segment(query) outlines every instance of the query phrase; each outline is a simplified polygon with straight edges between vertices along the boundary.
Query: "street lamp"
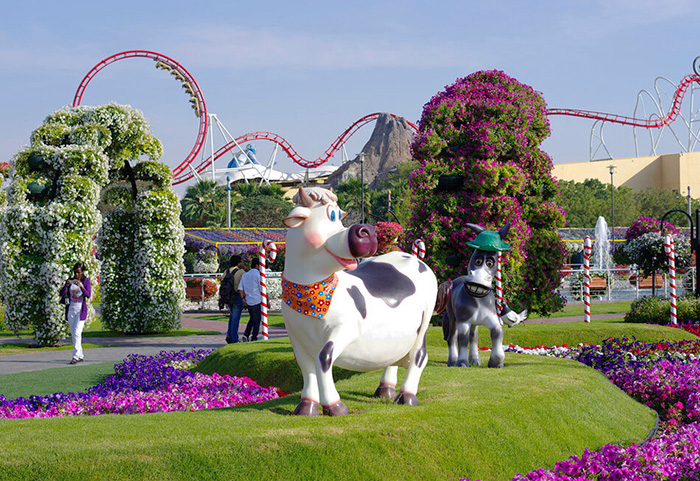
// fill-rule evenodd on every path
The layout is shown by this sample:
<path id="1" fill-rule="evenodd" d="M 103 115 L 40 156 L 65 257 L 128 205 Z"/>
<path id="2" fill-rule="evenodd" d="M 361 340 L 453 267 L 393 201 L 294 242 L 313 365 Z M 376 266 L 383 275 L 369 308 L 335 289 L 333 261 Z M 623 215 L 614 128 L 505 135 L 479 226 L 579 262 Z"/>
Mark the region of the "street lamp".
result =
<path id="1" fill-rule="evenodd" d="M 230 229 L 231 227 L 231 195 L 230 176 L 226 176 L 227 185 L 226 189 L 227 197 L 226 218 L 227 218 L 226 225 L 226 227 Z"/>
<path id="2" fill-rule="evenodd" d="M 363 225 L 365 222 L 365 209 L 364 186 L 364 153 L 358 153 L 361 170 L 361 213 L 362 217 L 361 222 Z"/>
<path id="3" fill-rule="evenodd" d="M 609 165 L 608 168 L 610 172 L 611 182 L 611 200 L 612 226 L 611 230 L 612 234 L 612 241 L 613 251 L 615 248 L 615 219 L 614 196 L 614 192 L 613 175 L 615 167 L 614 165 Z"/>

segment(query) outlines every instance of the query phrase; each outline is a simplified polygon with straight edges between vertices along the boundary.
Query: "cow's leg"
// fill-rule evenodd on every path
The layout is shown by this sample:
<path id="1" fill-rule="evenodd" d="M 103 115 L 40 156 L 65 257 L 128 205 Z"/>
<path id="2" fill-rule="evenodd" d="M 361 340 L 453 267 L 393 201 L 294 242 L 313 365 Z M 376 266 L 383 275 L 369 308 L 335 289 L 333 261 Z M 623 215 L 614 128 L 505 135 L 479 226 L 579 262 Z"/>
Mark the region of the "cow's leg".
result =
<path id="1" fill-rule="evenodd" d="M 480 366 L 481 362 L 479 353 L 478 340 L 478 324 L 472 324 L 470 328 L 469 337 L 470 340 L 469 345 L 469 361 L 471 365 Z"/>
<path id="2" fill-rule="evenodd" d="M 329 339 L 314 359 L 318 380 L 320 399 L 324 415 L 337 416 L 348 414 L 348 409 L 342 401 L 335 387 L 332 375 L 332 368 L 335 361 L 342 353 L 347 346 L 357 338 L 359 334 L 356 324 L 349 323 L 342 327 L 338 327 L 331 332 Z"/>
<path id="3" fill-rule="evenodd" d="M 421 375 L 428 361 L 426 342 L 426 334 L 431 314 L 423 315 L 423 324 L 419 332 L 415 343 L 406 359 L 407 374 L 400 388 L 400 392 L 394 403 L 406 405 L 419 405 L 416 396 Z"/>
<path id="4" fill-rule="evenodd" d="M 316 374 L 316 368 L 313 356 L 308 354 L 303 348 L 301 344 L 297 342 L 291 332 L 288 332 L 296 360 L 302 371 L 303 381 L 303 388 L 301 394 L 301 401 L 296 407 L 293 413 L 294 415 L 315 416 L 319 416 L 319 392 Z"/>
<path id="5" fill-rule="evenodd" d="M 488 367 L 493 368 L 502 368 L 504 364 L 505 355 L 502 344 L 504 335 L 503 328 L 495 314 L 493 316 L 489 316 L 485 325 L 490 330 L 491 336 L 491 345 L 492 343 L 491 353 L 488 364 Z"/>
<path id="6" fill-rule="evenodd" d="M 398 366 L 388 366 L 383 372 L 381 377 L 379 386 L 373 395 L 373 397 L 393 399 L 396 397 L 396 390 Z"/>
<path id="7" fill-rule="evenodd" d="M 461 367 L 469 367 L 469 354 L 470 342 L 472 335 L 470 332 L 471 323 L 463 321 L 457 321 L 457 333 L 458 355 L 456 366 Z"/>

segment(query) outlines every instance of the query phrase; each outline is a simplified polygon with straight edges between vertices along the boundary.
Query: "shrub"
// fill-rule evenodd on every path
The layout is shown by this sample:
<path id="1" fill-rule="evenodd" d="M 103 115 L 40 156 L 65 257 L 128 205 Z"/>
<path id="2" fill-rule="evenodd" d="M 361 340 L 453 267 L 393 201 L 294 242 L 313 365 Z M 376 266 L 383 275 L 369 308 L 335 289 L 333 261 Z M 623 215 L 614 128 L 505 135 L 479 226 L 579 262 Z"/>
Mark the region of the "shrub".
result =
<path id="1" fill-rule="evenodd" d="M 632 302 L 630 310 L 624 318 L 625 322 L 638 323 L 647 323 L 665 325 L 670 323 L 670 300 L 657 297 L 650 296 L 638 299 Z M 683 323 L 700 319 L 700 299 L 693 296 L 684 296 L 677 299 L 677 318 L 679 323 Z"/>

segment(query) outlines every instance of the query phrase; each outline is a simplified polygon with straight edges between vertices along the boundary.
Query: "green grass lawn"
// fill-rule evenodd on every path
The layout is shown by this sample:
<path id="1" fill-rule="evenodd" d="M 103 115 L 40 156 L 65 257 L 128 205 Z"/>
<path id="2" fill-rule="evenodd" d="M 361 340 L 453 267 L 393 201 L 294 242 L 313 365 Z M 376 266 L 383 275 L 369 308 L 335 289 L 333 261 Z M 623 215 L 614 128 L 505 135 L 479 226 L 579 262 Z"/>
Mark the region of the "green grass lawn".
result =
<path id="1" fill-rule="evenodd" d="M 623 302 L 591 302 L 591 315 L 606 314 L 628 313 L 630 309 L 631 301 L 627 301 Z M 551 314 L 552 318 L 561 317 L 580 316 L 583 320 L 584 310 L 584 305 L 581 303 L 577 304 L 568 304 L 561 310 Z M 533 314 L 529 317 L 542 317 L 536 314 Z"/>
<path id="2" fill-rule="evenodd" d="M 418 407 L 399 406 L 370 397 L 379 382 L 379 372 L 362 373 L 334 370 L 338 391 L 352 414 L 341 418 L 300 418 L 289 415 L 299 401 L 301 377 L 287 339 L 229 345 L 214 352 L 198 366 L 198 371 L 249 376 L 263 385 L 274 385 L 298 393 L 260 405 L 205 411 L 126 416 L 106 416 L 0 421 L 0 479 L 318 479 L 460 479 L 504 480 L 540 467 L 553 467 L 554 463 L 609 442 L 628 444 L 643 440 L 655 423 L 655 414 L 623 393 L 596 371 L 574 361 L 507 353 L 504 369 L 446 367 L 447 353 L 440 328 L 430 328 L 428 339 L 429 364 L 422 376 Z M 0 393 L 14 396 L 83 389 L 111 373 L 111 366 L 102 364 L 0 376 Z M 581 337 L 598 342 L 627 326 L 612 322 L 525 325 L 506 330 L 506 341 L 526 345 L 524 339 L 537 337 L 537 345 L 572 344 Z M 627 328 L 639 339 L 697 338 L 677 329 L 635 324 Z M 482 343 L 489 344 L 488 335 L 482 335 Z M 481 353 L 485 366 L 488 353 Z"/>

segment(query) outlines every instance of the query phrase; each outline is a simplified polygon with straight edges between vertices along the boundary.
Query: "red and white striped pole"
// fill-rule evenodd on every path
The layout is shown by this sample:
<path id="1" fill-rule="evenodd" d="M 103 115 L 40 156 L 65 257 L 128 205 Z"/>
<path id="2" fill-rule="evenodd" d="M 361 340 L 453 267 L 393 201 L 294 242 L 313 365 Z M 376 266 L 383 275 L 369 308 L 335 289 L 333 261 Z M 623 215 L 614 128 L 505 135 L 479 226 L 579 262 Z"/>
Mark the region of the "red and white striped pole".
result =
<path id="1" fill-rule="evenodd" d="M 495 281 L 495 293 L 496 307 L 497 313 L 500 317 L 504 304 L 502 282 L 502 275 L 501 268 L 502 252 L 498 251 L 497 267 Z"/>
<path id="2" fill-rule="evenodd" d="M 676 285 L 675 251 L 673 237 L 670 235 L 665 236 L 664 249 L 668 258 L 670 285 L 670 312 L 671 324 L 677 325 L 677 308 Z"/>
<path id="3" fill-rule="evenodd" d="M 412 255 L 413 255 L 419 258 L 418 259 L 422 260 L 425 258 L 426 252 L 425 244 L 423 240 L 421 239 L 417 239 L 413 242 L 412 247 Z"/>
<path id="4" fill-rule="evenodd" d="M 266 267 L 268 258 L 271 264 L 276 259 L 277 249 L 275 243 L 270 240 L 266 240 L 259 246 L 259 253 L 260 287 L 262 300 L 261 307 L 261 329 L 263 340 L 269 340 L 268 310 L 269 302 L 268 301 L 266 279 Z"/>
<path id="5" fill-rule="evenodd" d="M 583 284 L 584 290 L 583 296 L 584 308 L 584 320 L 587 324 L 591 322 L 590 301 L 590 284 L 591 280 L 590 273 L 590 261 L 592 253 L 592 245 L 590 236 L 586 236 L 584 240 L 583 261 L 584 259 L 584 280 Z"/>

